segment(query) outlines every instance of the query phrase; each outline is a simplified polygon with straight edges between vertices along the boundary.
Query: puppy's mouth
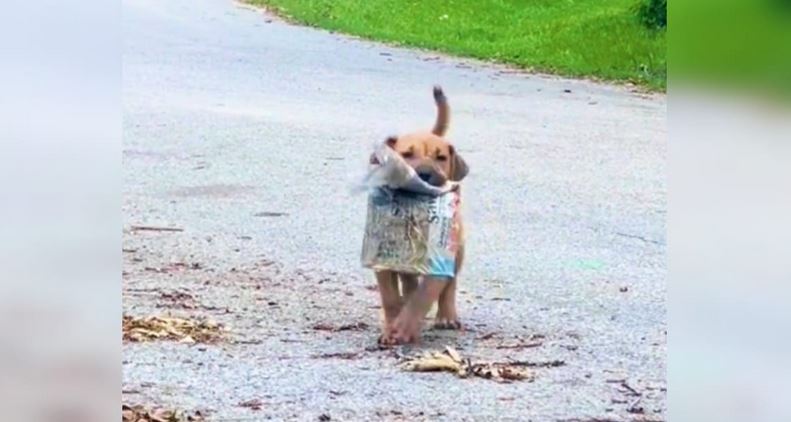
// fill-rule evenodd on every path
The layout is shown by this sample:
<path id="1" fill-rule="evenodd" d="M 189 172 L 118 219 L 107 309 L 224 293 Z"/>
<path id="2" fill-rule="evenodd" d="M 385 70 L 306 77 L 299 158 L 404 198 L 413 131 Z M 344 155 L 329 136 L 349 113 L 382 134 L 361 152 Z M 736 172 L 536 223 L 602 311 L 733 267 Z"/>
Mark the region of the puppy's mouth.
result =
<path id="1" fill-rule="evenodd" d="M 429 184 L 438 187 L 443 186 L 446 182 L 446 178 L 440 175 L 435 172 L 418 171 L 417 174 L 420 179 Z"/>

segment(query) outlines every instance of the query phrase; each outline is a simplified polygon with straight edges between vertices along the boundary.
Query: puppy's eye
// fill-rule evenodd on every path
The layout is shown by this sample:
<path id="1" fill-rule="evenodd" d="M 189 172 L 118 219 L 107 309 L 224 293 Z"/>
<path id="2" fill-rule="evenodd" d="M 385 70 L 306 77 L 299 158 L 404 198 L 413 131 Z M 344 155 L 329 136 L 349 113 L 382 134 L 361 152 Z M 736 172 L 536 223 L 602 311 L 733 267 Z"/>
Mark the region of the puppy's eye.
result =
<path id="1" fill-rule="evenodd" d="M 438 155 L 436 158 L 437 161 L 445 161 L 449 158 L 447 156 L 443 155 Z"/>
<path id="2" fill-rule="evenodd" d="M 414 152 L 410 151 L 406 151 L 408 152 L 404 152 L 401 154 L 403 158 L 404 158 L 408 159 L 413 157 L 414 156 Z"/>

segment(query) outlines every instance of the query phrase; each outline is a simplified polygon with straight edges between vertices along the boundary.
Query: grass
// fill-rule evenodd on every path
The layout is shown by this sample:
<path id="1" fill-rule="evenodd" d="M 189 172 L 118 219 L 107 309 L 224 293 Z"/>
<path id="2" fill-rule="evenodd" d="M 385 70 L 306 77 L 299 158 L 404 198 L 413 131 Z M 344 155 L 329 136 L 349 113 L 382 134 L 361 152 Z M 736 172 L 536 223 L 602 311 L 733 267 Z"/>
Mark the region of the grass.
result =
<path id="1" fill-rule="evenodd" d="M 666 90 L 666 31 L 645 29 L 637 15 L 636 0 L 316 0 L 247 0 L 252 4 L 262 5 L 285 17 L 300 23 L 395 44 L 429 49 L 457 55 L 511 64 L 532 70 L 574 77 L 585 77 L 613 81 L 627 81 L 658 91 Z"/>

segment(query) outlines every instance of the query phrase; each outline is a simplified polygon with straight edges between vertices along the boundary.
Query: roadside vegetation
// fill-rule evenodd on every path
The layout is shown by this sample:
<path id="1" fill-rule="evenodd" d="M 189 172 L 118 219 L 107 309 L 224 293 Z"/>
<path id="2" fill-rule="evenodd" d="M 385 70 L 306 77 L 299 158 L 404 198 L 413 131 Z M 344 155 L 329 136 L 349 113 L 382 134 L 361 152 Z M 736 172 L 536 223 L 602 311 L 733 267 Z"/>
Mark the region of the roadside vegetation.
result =
<path id="1" fill-rule="evenodd" d="M 369 1 L 347 0 L 248 0 L 253 4 L 264 6 L 283 17 L 300 23 L 395 44 L 429 49 L 457 55 L 511 64 L 531 70 L 575 77 L 586 77 L 611 81 L 631 82 L 653 90 L 664 91 L 666 87 L 666 0 L 385 0 Z"/>

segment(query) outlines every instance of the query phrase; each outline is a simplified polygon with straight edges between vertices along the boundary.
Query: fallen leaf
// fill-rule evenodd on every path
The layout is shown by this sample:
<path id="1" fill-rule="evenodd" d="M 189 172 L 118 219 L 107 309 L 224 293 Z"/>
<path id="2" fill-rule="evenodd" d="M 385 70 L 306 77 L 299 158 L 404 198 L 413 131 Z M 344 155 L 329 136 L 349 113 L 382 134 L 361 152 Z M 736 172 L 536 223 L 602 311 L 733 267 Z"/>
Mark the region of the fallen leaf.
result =
<path id="1" fill-rule="evenodd" d="M 153 316 L 140 318 L 124 315 L 122 321 L 123 340 L 133 342 L 140 342 L 158 340 L 168 340 L 189 343 L 215 343 L 221 340 L 223 336 L 223 331 L 221 325 L 205 320 L 192 321 L 178 318 Z"/>
<path id="2" fill-rule="evenodd" d="M 179 411 L 174 409 L 158 408 L 146 408 L 141 405 L 130 406 L 122 403 L 122 422 L 202 422 L 206 421 L 200 411 L 190 412 Z"/>
<path id="3" fill-rule="evenodd" d="M 171 422 L 175 417 L 175 412 L 171 410 L 161 409 L 156 409 L 152 411 L 148 415 L 152 422 Z"/>
<path id="4" fill-rule="evenodd" d="M 462 359 L 458 352 L 453 348 L 449 346 L 446 346 L 445 351 L 453 360 L 457 362 L 461 362 L 463 360 Z"/>
<path id="5" fill-rule="evenodd" d="M 439 371 L 452 372 L 461 378 L 466 378 L 471 375 L 500 382 L 507 382 L 519 380 L 533 381 L 534 377 L 533 373 L 524 367 L 520 367 L 507 363 L 472 362 L 468 359 L 464 360 L 456 350 L 448 346 L 443 352 L 432 351 L 406 360 L 399 366 L 404 370 L 418 372 L 434 372 Z"/>

